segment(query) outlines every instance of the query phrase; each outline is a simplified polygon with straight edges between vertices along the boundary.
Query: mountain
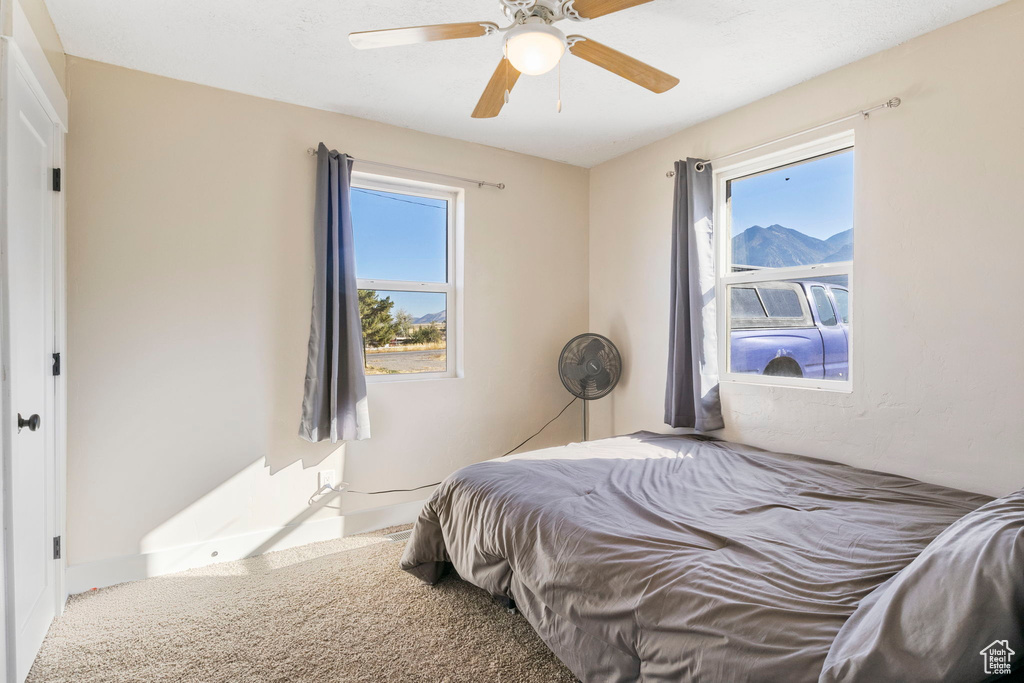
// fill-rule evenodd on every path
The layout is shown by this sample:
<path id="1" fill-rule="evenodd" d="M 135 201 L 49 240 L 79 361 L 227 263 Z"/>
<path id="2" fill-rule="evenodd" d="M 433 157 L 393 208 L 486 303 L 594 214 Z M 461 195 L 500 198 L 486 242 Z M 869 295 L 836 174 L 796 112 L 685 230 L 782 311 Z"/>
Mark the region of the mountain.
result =
<path id="1" fill-rule="evenodd" d="M 853 230 L 852 229 L 838 233 L 824 241 L 831 252 L 822 262 L 824 263 L 844 261 L 848 261 L 853 259 Z"/>
<path id="2" fill-rule="evenodd" d="M 412 324 L 420 324 L 439 323 L 446 322 L 446 309 L 435 313 L 426 314 L 417 318 L 412 321 Z"/>
<path id="3" fill-rule="evenodd" d="M 825 242 L 827 244 L 831 247 L 837 249 L 853 244 L 853 230 L 851 229 L 836 234 L 828 238 Z"/>
<path id="4" fill-rule="evenodd" d="M 838 233 L 825 240 L 812 237 L 798 231 L 776 224 L 766 227 L 754 225 L 733 238 L 733 264 L 764 267 L 782 267 L 852 260 L 853 247 L 852 243 L 853 229 Z"/>

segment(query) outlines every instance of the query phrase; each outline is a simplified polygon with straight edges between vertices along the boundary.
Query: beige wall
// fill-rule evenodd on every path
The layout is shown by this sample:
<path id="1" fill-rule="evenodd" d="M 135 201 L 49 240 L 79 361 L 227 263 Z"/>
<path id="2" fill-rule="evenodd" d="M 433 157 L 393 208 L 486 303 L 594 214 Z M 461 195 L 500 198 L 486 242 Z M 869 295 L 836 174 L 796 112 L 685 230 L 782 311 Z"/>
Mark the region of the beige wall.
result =
<path id="1" fill-rule="evenodd" d="M 306 501 L 316 488 L 316 471 L 335 468 L 357 490 L 405 488 L 439 480 L 460 466 L 499 455 L 544 424 L 568 399 L 554 371 L 561 344 L 587 327 L 587 170 L 385 125 L 189 84 L 71 57 L 68 77 L 73 90 L 68 154 L 69 386 L 68 517 L 69 561 L 72 565 L 153 552 L 341 514 L 328 506 L 310 513 Z M 506 183 L 505 191 L 466 185 L 464 378 L 370 385 L 373 439 L 343 447 L 307 443 L 297 437 L 312 288 L 312 211 L 315 164 L 305 150 L 320 141 L 360 157 Z M 328 503 L 348 512 L 428 497 L 425 492 L 369 497 L 352 494 Z M 578 411 L 572 410 L 535 443 L 546 446 L 578 438 Z"/>
<path id="2" fill-rule="evenodd" d="M 627 360 L 624 380 L 611 397 L 595 407 L 596 433 L 619 433 L 642 429 L 667 430 L 662 421 L 667 349 L 668 280 L 672 183 L 664 174 L 679 157 L 712 158 L 824 122 L 899 95 L 904 106 L 857 123 L 854 306 L 855 391 L 849 394 L 744 385 L 722 386 L 728 438 L 774 449 L 813 455 L 991 494 L 1001 494 L 1024 486 L 1024 345 L 1024 318 L 1019 298 L 1021 261 L 1024 247 L 1024 2 L 1016 0 L 697 126 L 591 170 L 590 323 L 594 331 L 606 333 L 621 346 Z"/>

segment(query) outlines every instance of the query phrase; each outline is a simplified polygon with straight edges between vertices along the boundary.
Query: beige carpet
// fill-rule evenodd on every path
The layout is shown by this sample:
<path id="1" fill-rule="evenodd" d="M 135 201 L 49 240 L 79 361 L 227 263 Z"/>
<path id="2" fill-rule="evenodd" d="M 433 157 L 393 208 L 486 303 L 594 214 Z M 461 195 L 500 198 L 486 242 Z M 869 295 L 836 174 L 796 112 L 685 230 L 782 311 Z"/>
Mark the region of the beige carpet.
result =
<path id="1" fill-rule="evenodd" d="M 294 681 L 446 681 L 571 681 L 575 680 L 542 643 L 521 615 L 508 613 L 483 592 L 452 576 L 431 588 L 396 568 L 404 543 L 388 542 L 379 534 L 341 539 L 108 588 L 72 597 L 63 616 L 54 622 L 28 678 L 29 683 L 158 682 L 192 683 Z"/>

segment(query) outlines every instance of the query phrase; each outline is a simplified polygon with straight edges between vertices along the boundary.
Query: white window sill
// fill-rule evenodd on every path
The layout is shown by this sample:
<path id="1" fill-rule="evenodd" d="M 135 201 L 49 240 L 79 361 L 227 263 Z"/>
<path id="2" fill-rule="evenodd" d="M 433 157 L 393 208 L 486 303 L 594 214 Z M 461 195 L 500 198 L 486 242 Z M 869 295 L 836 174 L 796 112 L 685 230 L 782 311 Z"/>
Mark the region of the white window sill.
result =
<path id="1" fill-rule="evenodd" d="M 800 378 L 788 378 L 776 377 L 770 378 L 760 375 L 754 375 L 750 377 L 738 376 L 733 375 L 720 378 L 721 384 L 787 388 L 845 394 L 853 393 L 853 381 L 827 380 L 820 380 Z"/>
<path id="2" fill-rule="evenodd" d="M 368 375 L 365 377 L 367 384 L 385 384 L 410 382 L 457 380 L 464 378 L 458 375 L 443 375 L 423 373 L 406 373 L 408 374 L 388 375 Z"/>

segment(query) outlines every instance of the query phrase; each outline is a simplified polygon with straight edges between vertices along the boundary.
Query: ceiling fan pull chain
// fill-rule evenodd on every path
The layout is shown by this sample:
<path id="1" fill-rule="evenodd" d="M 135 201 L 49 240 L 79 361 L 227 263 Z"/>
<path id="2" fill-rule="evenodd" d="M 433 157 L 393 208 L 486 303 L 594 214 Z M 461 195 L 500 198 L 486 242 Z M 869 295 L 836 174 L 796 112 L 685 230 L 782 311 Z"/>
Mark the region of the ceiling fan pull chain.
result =
<path id="1" fill-rule="evenodd" d="M 509 75 L 508 71 L 509 65 L 509 61 L 507 55 L 507 46 L 503 46 L 503 51 L 505 54 L 504 62 L 505 68 L 505 73 L 506 87 L 504 91 L 504 103 L 508 104 L 510 100 L 510 91 L 508 86 L 509 80 Z"/>
<path id="2" fill-rule="evenodd" d="M 556 109 L 557 113 L 561 113 L 562 109 L 561 88 L 561 61 L 559 61 L 557 69 L 557 105 Z"/>

